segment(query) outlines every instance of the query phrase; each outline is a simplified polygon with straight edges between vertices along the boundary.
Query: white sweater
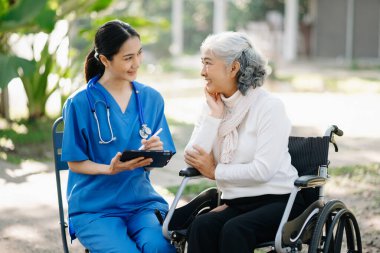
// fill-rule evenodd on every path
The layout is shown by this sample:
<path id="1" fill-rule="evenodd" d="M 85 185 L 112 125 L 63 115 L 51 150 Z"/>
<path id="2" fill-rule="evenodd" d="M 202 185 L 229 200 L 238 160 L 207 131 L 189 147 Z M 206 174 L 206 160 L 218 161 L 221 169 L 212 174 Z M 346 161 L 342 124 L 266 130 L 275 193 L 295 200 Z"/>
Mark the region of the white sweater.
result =
<path id="1" fill-rule="evenodd" d="M 285 194 L 290 193 L 295 181 L 298 176 L 296 169 L 291 164 L 291 160 L 288 150 L 288 140 L 291 128 L 290 122 L 286 114 L 283 103 L 278 99 L 261 88 L 255 88 L 255 100 L 252 104 L 250 109 L 238 128 L 238 145 L 233 158 L 230 164 L 225 164 L 219 163 L 216 168 L 215 175 L 217 187 L 222 191 L 222 199 L 231 199 L 243 197 L 257 196 L 267 194 Z M 195 144 L 199 145 L 208 152 L 212 150 L 215 158 L 219 152 L 219 148 L 217 144 L 217 134 L 221 119 L 214 118 L 209 115 L 209 108 L 205 105 L 201 116 L 195 126 L 190 140 L 185 149 L 188 150 Z M 234 95 L 224 100 L 225 103 L 234 105 Z"/>

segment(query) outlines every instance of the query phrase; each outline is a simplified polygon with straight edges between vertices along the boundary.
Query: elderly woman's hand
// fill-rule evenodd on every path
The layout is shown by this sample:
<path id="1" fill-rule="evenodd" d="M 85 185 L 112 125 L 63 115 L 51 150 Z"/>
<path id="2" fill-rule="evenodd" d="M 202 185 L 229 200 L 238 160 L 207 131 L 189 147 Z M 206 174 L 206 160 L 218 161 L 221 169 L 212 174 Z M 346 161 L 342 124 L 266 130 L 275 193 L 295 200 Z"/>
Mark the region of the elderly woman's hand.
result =
<path id="1" fill-rule="evenodd" d="M 207 88 L 204 89 L 206 100 L 206 101 L 210 109 L 211 110 L 210 115 L 216 118 L 221 118 L 223 117 L 224 107 L 223 101 L 222 101 L 219 93 L 212 94 L 207 91 Z"/>
<path id="2" fill-rule="evenodd" d="M 191 166 L 195 168 L 204 176 L 210 179 L 215 179 L 215 173 L 216 165 L 212 152 L 210 154 L 200 147 L 196 145 L 194 145 L 192 150 L 186 151 L 184 156 L 185 158 L 185 162 Z"/>

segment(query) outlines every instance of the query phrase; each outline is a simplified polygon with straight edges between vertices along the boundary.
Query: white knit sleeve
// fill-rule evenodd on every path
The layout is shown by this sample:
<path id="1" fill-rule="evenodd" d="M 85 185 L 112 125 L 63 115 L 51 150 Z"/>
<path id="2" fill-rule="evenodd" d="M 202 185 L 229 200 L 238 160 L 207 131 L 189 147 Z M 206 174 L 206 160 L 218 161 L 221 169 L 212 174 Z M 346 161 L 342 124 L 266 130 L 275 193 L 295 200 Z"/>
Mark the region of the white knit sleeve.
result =
<path id="1" fill-rule="evenodd" d="M 251 183 L 263 183 L 269 181 L 281 167 L 284 156 L 288 153 L 288 140 L 291 128 L 290 122 L 286 114 L 284 106 L 280 100 L 276 99 L 270 99 L 262 104 L 257 117 L 257 122 L 252 122 L 252 124 L 257 124 L 257 133 L 250 133 L 257 138 L 256 150 L 251 151 L 255 152 L 253 162 L 242 164 L 218 164 L 216 170 L 215 176 L 219 186 L 220 185 L 226 187 L 240 187 L 253 184 Z M 251 140 L 247 139 L 243 140 L 248 142 Z"/>
<path id="2" fill-rule="evenodd" d="M 185 148 L 185 152 L 189 150 L 193 150 L 193 145 L 197 145 L 204 149 L 207 153 L 211 152 L 213 144 L 217 136 L 218 130 L 221 120 L 222 119 L 215 118 L 209 115 L 209 110 L 206 104 L 203 108 L 202 113 L 195 125 L 190 139 L 188 143 Z"/>

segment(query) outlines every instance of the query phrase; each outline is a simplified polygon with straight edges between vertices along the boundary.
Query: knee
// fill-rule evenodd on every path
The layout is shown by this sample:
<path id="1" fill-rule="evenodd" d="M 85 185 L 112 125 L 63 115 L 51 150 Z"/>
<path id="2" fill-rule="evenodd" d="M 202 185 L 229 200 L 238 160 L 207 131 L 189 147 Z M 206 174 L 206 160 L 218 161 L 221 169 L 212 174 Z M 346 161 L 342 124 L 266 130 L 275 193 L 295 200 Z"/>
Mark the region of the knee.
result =
<path id="1" fill-rule="evenodd" d="M 163 238 L 156 238 L 153 240 L 148 241 L 142 246 L 141 251 L 144 253 L 175 253 L 176 251 L 174 246 L 169 243 L 166 239 L 162 237 Z"/>
<path id="2" fill-rule="evenodd" d="M 237 240 L 242 238 L 242 234 L 244 233 L 244 230 L 241 224 L 232 220 L 231 220 L 227 222 L 226 222 L 223 227 L 221 231 L 221 241 L 228 240 Z"/>
<path id="3" fill-rule="evenodd" d="M 203 215 L 199 216 L 194 220 L 189 228 L 189 233 L 194 233 L 199 235 L 202 234 L 209 234 L 208 231 L 209 229 L 213 228 L 213 221 L 206 215 Z"/>

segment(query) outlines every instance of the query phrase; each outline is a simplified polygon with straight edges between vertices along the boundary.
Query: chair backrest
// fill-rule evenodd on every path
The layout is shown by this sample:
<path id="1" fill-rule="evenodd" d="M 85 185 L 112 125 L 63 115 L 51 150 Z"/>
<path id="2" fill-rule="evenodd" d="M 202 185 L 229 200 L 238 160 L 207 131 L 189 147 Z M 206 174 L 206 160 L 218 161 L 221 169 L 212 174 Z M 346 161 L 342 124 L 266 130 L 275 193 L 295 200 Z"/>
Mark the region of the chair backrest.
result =
<path id="1" fill-rule="evenodd" d="M 62 162 L 61 159 L 62 149 L 63 129 L 64 124 L 63 123 L 63 118 L 61 117 L 54 122 L 52 129 L 53 145 L 54 157 L 55 165 L 55 169 L 59 171 L 62 170 L 66 170 L 68 169 L 68 165 L 66 162 Z"/>
<path id="2" fill-rule="evenodd" d="M 62 148 L 63 130 L 63 125 L 64 125 L 62 116 L 53 123 L 52 132 L 53 148 L 55 168 L 56 181 L 58 200 L 60 223 L 61 238 L 63 245 L 64 252 L 67 253 L 69 252 L 68 247 L 66 235 L 66 230 L 67 224 L 64 217 L 65 215 L 63 205 L 61 182 L 60 172 L 68 169 L 68 164 L 61 161 Z"/>
<path id="3" fill-rule="evenodd" d="M 308 175 L 318 175 L 319 166 L 328 166 L 328 158 L 329 144 L 330 140 L 329 136 L 319 137 L 293 137 L 292 135 L 289 139 L 289 145 L 288 143 L 289 152 L 291 156 L 291 162 L 293 166 L 297 169 L 299 176 Z M 319 193 L 319 189 L 317 188 L 315 189 L 305 189 L 301 191 L 301 193 L 305 201 L 305 204 L 309 205 L 313 202 L 318 199 Z"/>

